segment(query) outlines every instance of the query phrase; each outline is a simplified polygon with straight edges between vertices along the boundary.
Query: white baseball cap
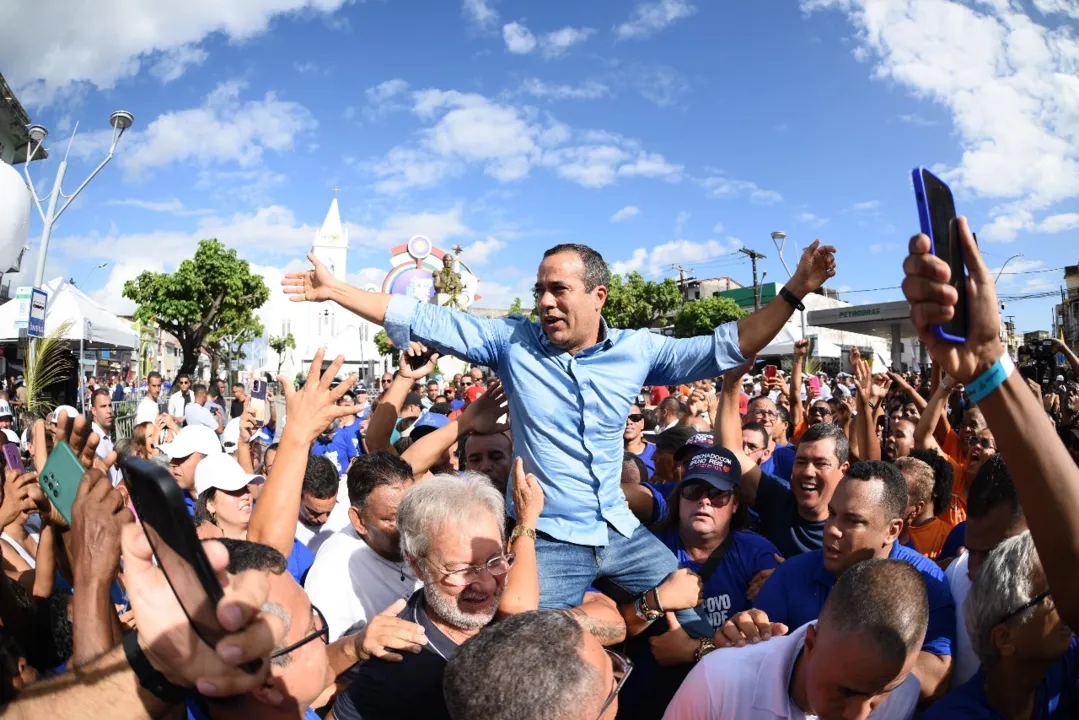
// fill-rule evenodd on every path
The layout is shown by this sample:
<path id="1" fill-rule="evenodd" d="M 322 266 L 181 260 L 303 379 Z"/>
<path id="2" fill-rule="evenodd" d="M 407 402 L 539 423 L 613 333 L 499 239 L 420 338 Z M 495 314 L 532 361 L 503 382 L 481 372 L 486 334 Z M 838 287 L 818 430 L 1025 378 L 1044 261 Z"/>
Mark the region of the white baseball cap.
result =
<path id="1" fill-rule="evenodd" d="M 68 420 L 73 420 L 81 413 L 75 408 L 68 405 L 60 405 L 48 416 L 48 423 L 53 424 L 58 423 L 59 414 L 64 411 Z"/>
<path id="2" fill-rule="evenodd" d="M 198 425 L 191 425 L 183 427 L 172 442 L 160 445 L 160 450 L 171 459 L 185 458 L 195 452 L 208 456 L 222 453 L 222 447 L 215 432 L 206 426 Z"/>
<path id="3" fill-rule="evenodd" d="M 199 463 L 195 471 L 195 494 L 200 495 L 208 489 L 214 488 L 226 491 L 233 491 L 241 489 L 250 484 L 261 484 L 265 482 L 265 477 L 261 475 L 253 475 L 246 473 L 236 460 L 228 455 L 220 452 L 206 458 Z"/>
<path id="4" fill-rule="evenodd" d="M 5 399 L 0 399 L 0 417 L 13 417 L 12 409 L 10 403 Z"/>
<path id="5" fill-rule="evenodd" d="M 224 427 L 220 439 L 224 452 L 230 455 L 235 454 L 238 448 L 240 433 L 240 426 L 241 418 L 237 417 L 230 420 Z"/>
<path id="6" fill-rule="evenodd" d="M 4 428 L 6 429 L 1 430 L 6 438 L 7 442 L 16 444 L 16 445 L 20 444 L 20 439 L 17 433 L 12 430 Z"/>

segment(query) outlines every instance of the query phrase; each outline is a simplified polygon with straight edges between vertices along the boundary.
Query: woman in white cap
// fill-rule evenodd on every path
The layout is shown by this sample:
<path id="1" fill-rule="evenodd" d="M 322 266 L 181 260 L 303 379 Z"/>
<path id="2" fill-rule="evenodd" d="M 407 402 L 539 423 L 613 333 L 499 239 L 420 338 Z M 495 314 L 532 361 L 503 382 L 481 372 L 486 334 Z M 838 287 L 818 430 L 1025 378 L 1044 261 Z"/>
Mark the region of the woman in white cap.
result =
<path id="1" fill-rule="evenodd" d="M 254 500 L 250 485 L 264 482 L 263 476 L 247 474 L 235 459 L 223 453 L 218 453 L 202 460 L 195 471 L 195 488 L 197 496 L 195 511 L 195 521 L 199 536 L 205 539 L 223 537 L 242 540 L 246 539 Z"/>

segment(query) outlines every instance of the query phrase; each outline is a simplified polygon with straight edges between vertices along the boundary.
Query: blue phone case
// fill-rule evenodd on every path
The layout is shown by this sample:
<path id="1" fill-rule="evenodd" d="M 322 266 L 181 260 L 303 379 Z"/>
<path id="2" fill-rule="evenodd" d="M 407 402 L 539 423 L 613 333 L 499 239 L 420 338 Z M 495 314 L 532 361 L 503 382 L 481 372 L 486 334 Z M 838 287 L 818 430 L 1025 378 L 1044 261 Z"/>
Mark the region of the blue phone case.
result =
<path id="1" fill-rule="evenodd" d="M 933 174 L 924 168 L 919 167 L 912 170 L 912 177 L 919 217 L 921 232 L 929 237 L 931 243 L 930 252 L 935 255 L 935 246 L 936 240 L 933 234 L 928 201 L 928 197 L 923 180 L 923 173 Z M 967 338 L 948 334 L 941 325 L 932 325 L 931 330 L 937 338 L 956 343 L 965 343 Z M 962 259 L 962 248 L 957 245 L 955 249 Z"/>

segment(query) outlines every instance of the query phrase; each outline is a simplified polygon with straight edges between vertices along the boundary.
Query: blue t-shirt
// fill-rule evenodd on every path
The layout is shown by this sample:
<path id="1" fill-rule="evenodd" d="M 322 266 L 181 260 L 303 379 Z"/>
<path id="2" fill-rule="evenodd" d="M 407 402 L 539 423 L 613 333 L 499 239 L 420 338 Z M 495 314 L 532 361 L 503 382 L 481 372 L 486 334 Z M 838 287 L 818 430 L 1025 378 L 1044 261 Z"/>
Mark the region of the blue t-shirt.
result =
<path id="1" fill-rule="evenodd" d="M 656 447 L 654 443 L 646 443 L 645 448 L 642 452 L 637 455 L 645 466 L 648 472 L 648 477 L 651 478 L 654 474 L 655 470 L 655 466 L 653 458 Z M 649 478 L 642 478 L 642 480 L 646 480 Z"/>
<path id="2" fill-rule="evenodd" d="M 824 566 L 822 550 L 818 550 L 785 560 L 765 583 L 753 606 L 764 611 L 773 622 L 781 622 L 794 629 L 818 618 L 830 591 L 837 580 Z M 929 604 L 929 621 L 923 651 L 939 656 L 951 656 L 956 637 L 955 604 L 943 573 L 934 562 L 898 543 L 894 543 L 888 558 L 909 562 L 921 575 L 926 585 Z"/>
<path id="3" fill-rule="evenodd" d="M 762 471 L 756 498 L 755 509 L 759 517 L 758 532 L 775 545 L 783 557 L 788 558 L 822 548 L 824 521 L 808 521 L 800 516 L 796 500 L 789 486 L 771 474 Z"/>
<path id="4" fill-rule="evenodd" d="M 211 717 L 205 705 L 205 700 L 200 697 L 195 697 L 188 700 L 186 704 L 186 716 L 187 720 L 211 720 Z M 318 715 L 313 709 L 308 708 L 304 716 L 304 720 L 320 720 Z"/>
<path id="5" fill-rule="evenodd" d="M 777 445 L 772 456 L 766 461 L 760 465 L 761 470 L 771 475 L 788 486 L 792 476 L 793 469 L 796 453 L 796 445 Z"/>
<path id="6" fill-rule="evenodd" d="M 294 538 L 294 542 L 290 553 L 287 559 L 287 570 L 302 588 L 306 579 L 306 576 L 314 561 L 314 554 L 302 543 L 297 539 Z"/>
<path id="7" fill-rule="evenodd" d="M 347 427 L 343 426 L 339 426 L 335 432 L 335 441 L 339 434 L 343 441 L 351 444 L 354 451 L 353 456 L 363 455 L 364 453 L 360 431 L 361 423 L 357 420 Z"/>
<path id="8" fill-rule="evenodd" d="M 1050 668 L 1036 689 L 1033 720 L 1045 720 L 1051 718 L 1074 718 L 1079 698 L 1079 638 L 1073 637 L 1067 652 Z M 950 720 L 957 718 L 976 720 L 1004 720 L 1004 716 L 991 706 L 986 699 L 984 688 L 985 681 L 984 668 L 980 668 L 970 680 L 956 688 L 932 705 L 922 716 L 924 720 Z"/>
<path id="9" fill-rule="evenodd" d="M 320 438 L 315 441 L 311 450 L 312 455 L 325 457 L 333 463 L 339 474 L 344 472 L 352 457 L 356 456 L 356 451 L 351 441 L 347 439 L 345 435 L 340 432 L 343 428 L 337 428 L 329 442 L 323 442 Z"/>
<path id="10" fill-rule="evenodd" d="M 945 541 L 938 557 L 944 559 L 957 557 L 959 548 L 965 546 L 965 520 L 954 526 Z"/>

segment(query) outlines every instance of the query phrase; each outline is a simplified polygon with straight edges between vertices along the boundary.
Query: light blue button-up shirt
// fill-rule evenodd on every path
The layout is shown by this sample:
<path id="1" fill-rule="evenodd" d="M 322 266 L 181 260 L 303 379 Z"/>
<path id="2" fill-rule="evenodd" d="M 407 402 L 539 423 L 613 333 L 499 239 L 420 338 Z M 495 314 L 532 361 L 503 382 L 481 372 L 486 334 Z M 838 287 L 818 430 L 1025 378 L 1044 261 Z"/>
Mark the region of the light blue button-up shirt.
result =
<path id="1" fill-rule="evenodd" d="M 639 524 L 626 505 L 620 485 L 626 415 L 644 385 L 669 385 L 717 376 L 742 362 L 736 322 L 717 327 L 713 335 L 682 339 L 667 338 L 645 330 L 621 330 L 602 326 L 603 341 L 572 356 L 549 342 L 540 324 L 522 316 L 488 320 L 397 294 L 391 299 L 385 317 L 385 330 L 396 347 L 407 347 L 410 341 L 419 341 L 443 354 L 453 355 L 475 364 L 495 369 L 508 395 L 515 453 L 540 482 L 546 499 L 537 529 L 559 540 L 587 546 L 602 546 L 608 544 L 607 523 L 628 537 Z"/>

